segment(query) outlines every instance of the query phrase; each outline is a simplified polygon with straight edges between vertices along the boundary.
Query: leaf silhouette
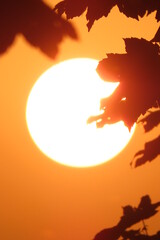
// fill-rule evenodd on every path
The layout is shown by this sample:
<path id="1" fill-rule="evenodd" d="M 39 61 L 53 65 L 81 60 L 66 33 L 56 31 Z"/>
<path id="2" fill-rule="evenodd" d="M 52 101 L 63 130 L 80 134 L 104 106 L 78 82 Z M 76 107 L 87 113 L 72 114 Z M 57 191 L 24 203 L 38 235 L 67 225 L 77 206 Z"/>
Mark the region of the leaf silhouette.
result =
<path id="1" fill-rule="evenodd" d="M 17 34 L 22 34 L 26 38 L 29 43 L 35 47 L 37 47 L 44 53 L 53 59 L 56 56 L 58 49 L 59 44 L 62 40 L 64 36 L 68 36 L 72 38 L 76 39 L 77 37 L 76 33 L 72 25 L 63 19 L 58 15 L 48 6 L 44 2 L 40 0 L 22 0 L 24 1 L 16 0 L 3 0 L 0 4 L 0 54 L 4 53 L 13 42 Z"/>
<path id="2" fill-rule="evenodd" d="M 152 204 L 149 195 L 146 195 L 142 197 L 140 202 L 137 208 L 133 207 L 129 205 L 123 207 L 123 214 L 119 221 L 117 225 L 111 228 L 106 228 L 95 235 L 94 240 L 107 240 L 105 239 L 112 240 L 116 240 L 121 236 L 125 239 L 144 239 L 139 237 L 145 236 L 140 234 L 140 230 L 131 230 L 127 231 L 127 228 L 129 228 L 133 225 L 145 219 L 147 219 L 153 216 L 158 212 L 157 208 L 160 206 L 160 202 L 157 202 Z M 136 237 L 138 238 L 133 238 Z M 152 238 L 147 238 L 150 239 Z"/>
<path id="3" fill-rule="evenodd" d="M 124 39 L 127 53 L 123 54 L 108 54 L 106 58 L 99 62 L 97 69 L 97 71 L 100 76 L 104 81 L 119 82 L 118 86 L 111 96 L 101 100 L 100 104 L 100 108 L 104 112 L 98 116 L 94 116 L 89 118 L 88 122 L 96 121 L 98 127 L 102 127 L 106 124 L 111 124 L 115 122 L 122 121 L 128 127 L 129 131 L 133 125 L 138 119 L 141 114 L 144 115 L 148 109 L 154 106 L 159 99 L 160 91 L 160 83 L 159 79 L 160 69 L 160 65 L 159 46 L 148 41 L 144 39 L 129 38 L 131 39 Z"/>
<path id="4" fill-rule="evenodd" d="M 147 15 L 155 11 L 157 11 L 156 15 L 156 19 L 159 20 L 160 20 L 159 16 L 160 12 L 160 4 L 159 0 L 152 1 L 146 0 L 148 1 L 140 0 L 120 0 L 122 1 L 117 1 L 117 4 L 119 8 L 120 12 L 124 13 L 127 17 L 130 17 L 138 20 L 138 16 L 143 17 L 147 11 Z"/>
<path id="5" fill-rule="evenodd" d="M 121 12 L 127 16 L 138 20 L 138 16 L 142 17 L 146 14 L 145 13 L 149 14 L 153 12 L 153 11 L 157 11 L 156 16 L 156 18 L 159 22 L 160 18 L 160 5 L 159 0 L 150 1 L 148 0 L 147 1 L 141 0 L 107 0 L 109 1 L 103 0 L 63 0 L 55 6 L 55 11 L 57 11 L 61 16 L 64 12 L 65 13 L 68 19 L 79 16 L 86 10 L 87 10 L 86 15 L 88 30 L 90 30 L 96 20 L 97 20 L 104 16 L 107 17 L 113 7 L 117 6 L 118 7 L 120 12 Z"/>
<path id="6" fill-rule="evenodd" d="M 135 161 L 135 167 L 141 166 L 142 165 L 149 161 L 150 162 L 154 160 L 160 153 L 160 136 L 158 136 L 158 137 L 146 143 L 145 144 L 144 150 L 141 150 L 136 153 L 132 162 L 131 163 L 132 166 Z"/>
<path id="7" fill-rule="evenodd" d="M 160 42 L 160 27 L 159 27 L 154 37 L 151 41 L 154 42 Z"/>
<path id="8" fill-rule="evenodd" d="M 138 236 L 140 235 L 140 229 L 136 230 L 128 230 L 127 232 L 127 230 L 122 233 L 123 240 L 134 239 Z"/>
<path id="9" fill-rule="evenodd" d="M 56 11 L 60 14 L 66 13 L 67 19 L 71 19 L 71 18 L 79 16 L 87 9 L 86 18 L 88 22 L 87 24 L 88 30 L 90 30 L 95 21 L 96 20 L 97 20 L 104 16 L 107 17 L 112 8 L 116 5 L 116 0 L 108 0 L 107 2 L 104 0 L 73 0 L 63 0 L 55 6 L 55 11 Z"/>
<path id="10" fill-rule="evenodd" d="M 142 123 L 145 130 L 145 132 L 149 132 L 150 131 L 159 124 L 160 124 L 160 110 L 158 107 L 158 110 L 154 111 L 147 111 L 150 113 L 145 117 L 144 117 L 137 121 L 139 122 L 136 123 Z"/>
<path id="11" fill-rule="evenodd" d="M 56 5 L 54 9 L 54 11 L 56 11 L 59 15 L 63 15 L 61 14 L 65 13 L 67 17 L 67 19 L 72 19 L 73 17 L 77 17 L 78 15 L 78 17 L 85 11 L 87 7 L 88 1 L 83 0 L 81 1 L 65 0 L 62 1 L 57 4 Z"/>

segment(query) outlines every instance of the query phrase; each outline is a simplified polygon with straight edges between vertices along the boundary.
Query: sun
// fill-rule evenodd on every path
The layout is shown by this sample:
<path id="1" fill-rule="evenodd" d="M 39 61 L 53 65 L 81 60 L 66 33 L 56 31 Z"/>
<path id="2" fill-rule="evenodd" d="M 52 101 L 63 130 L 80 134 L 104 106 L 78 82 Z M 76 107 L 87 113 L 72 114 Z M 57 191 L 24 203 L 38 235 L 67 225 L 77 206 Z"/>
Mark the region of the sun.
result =
<path id="1" fill-rule="evenodd" d="M 93 59 L 85 58 L 77 58 L 68 60 L 55 65 L 42 74 L 32 88 L 28 98 L 26 110 L 26 119 L 29 132 L 34 142 L 37 146 L 46 156 L 55 161 L 62 164 L 74 167 L 89 167 L 104 163 L 117 155 L 127 144 L 133 133 L 133 129 L 130 133 L 122 122 L 111 125 L 106 125 L 102 128 L 97 128 L 95 122 L 87 125 L 87 119 L 91 116 L 96 115 L 100 113 L 99 107 L 100 99 L 108 96 L 114 91 L 118 84 L 119 83 L 111 83 L 101 80 L 96 71 L 98 61 Z"/>

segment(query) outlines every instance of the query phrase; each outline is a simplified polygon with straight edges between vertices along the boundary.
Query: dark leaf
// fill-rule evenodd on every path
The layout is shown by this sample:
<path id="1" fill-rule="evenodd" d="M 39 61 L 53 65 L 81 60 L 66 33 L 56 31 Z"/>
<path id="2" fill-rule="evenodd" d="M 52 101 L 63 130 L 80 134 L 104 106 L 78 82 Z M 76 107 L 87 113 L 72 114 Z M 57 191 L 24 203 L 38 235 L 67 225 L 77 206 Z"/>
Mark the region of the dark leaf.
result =
<path id="1" fill-rule="evenodd" d="M 96 235 L 93 240 L 117 240 L 121 235 L 122 234 L 121 229 L 118 229 L 120 228 L 116 226 L 114 227 L 105 229 L 96 234 Z"/>
<path id="2" fill-rule="evenodd" d="M 125 39 L 126 48 L 127 54 L 108 54 L 108 57 L 99 62 L 97 69 L 97 71 L 101 78 L 105 81 L 121 82 L 111 96 L 101 100 L 100 107 L 104 112 L 98 116 L 96 116 L 89 118 L 89 122 L 96 121 L 97 123 L 97 127 L 102 127 L 106 124 L 111 124 L 119 121 L 123 121 L 129 130 L 138 119 L 141 114 L 144 115 L 148 109 L 154 106 L 159 99 L 160 93 L 160 83 L 159 79 L 160 71 L 160 63 L 159 48 L 157 44 L 154 44 L 143 39 L 130 38 L 132 39 Z"/>
<path id="3" fill-rule="evenodd" d="M 151 42 L 144 39 L 132 38 L 126 38 L 125 40 L 124 38 L 125 45 L 125 49 L 128 55 L 137 57 L 137 53 L 142 60 L 144 58 L 142 57 L 147 57 L 148 62 L 149 61 L 149 57 L 153 57 L 158 56 L 159 52 L 159 46 L 156 44 L 152 44 Z M 145 59 L 144 60 L 145 62 Z"/>
<path id="4" fill-rule="evenodd" d="M 63 15 L 61 14 L 65 13 L 67 17 L 67 19 L 72 19 L 74 17 L 79 17 L 86 9 L 88 5 L 88 1 L 84 0 L 78 1 L 79 0 L 72 1 L 74 0 L 64 0 L 60 2 L 55 6 L 54 11 L 56 11 L 58 14 Z"/>
<path id="5" fill-rule="evenodd" d="M 121 229 L 125 229 L 124 230 L 128 228 L 142 220 L 147 219 L 151 217 L 157 213 L 157 209 L 160 205 L 160 202 L 159 202 L 152 204 L 149 196 L 148 195 L 141 197 L 141 201 L 139 205 L 138 204 L 138 208 L 134 208 L 130 206 L 130 205 L 123 208 L 124 209 L 124 213 L 119 222 L 117 226 L 121 227 Z M 128 208 L 126 212 L 126 207 Z"/>
<path id="6" fill-rule="evenodd" d="M 159 109 L 155 111 L 149 111 L 149 114 L 146 114 L 148 115 L 140 119 L 137 123 L 142 123 L 145 130 L 145 132 L 147 132 L 151 131 L 154 127 L 158 126 L 159 123 L 160 125 L 160 109 Z"/>
<path id="7" fill-rule="evenodd" d="M 142 165 L 149 161 L 150 162 L 154 160 L 160 153 L 160 136 L 156 137 L 158 138 L 153 139 L 153 140 L 146 143 L 145 142 L 145 146 L 144 150 L 141 150 L 136 153 L 134 157 L 134 159 L 131 163 L 132 166 L 135 161 L 135 167 L 141 166 Z"/>
<path id="8" fill-rule="evenodd" d="M 55 57 L 58 50 L 58 45 L 62 40 L 64 36 L 69 36 L 75 39 L 77 38 L 76 33 L 72 25 L 63 19 L 58 15 L 49 7 L 41 0 L 22 0 L 24 1 L 17 0 L 11 1 L 13 0 L 6 0 L 0 2 L 0 54 L 4 53 L 7 49 L 13 42 L 16 35 L 19 34 L 23 34 L 30 44 L 38 48 L 47 55 L 52 58 Z"/>
<path id="9" fill-rule="evenodd" d="M 123 207 L 123 215 L 117 225 L 111 228 L 107 228 L 99 232 L 94 238 L 94 240 L 116 240 L 121 236 L 125 239 L 144 239 L 141 237 L 146 235 L 141 235 L 139 230 L 131 230 L 127 231 L 126 229 L 131 227 L 133 225 L 145 219 L 147 219 L 151 217 L 157 213 L 157 209 L 160 205 L 160 201 L 152 204 L 149 195 L 147 195 L 142 197 L 140 202 L 137 208 L 133 207 L 129 205 Z M 142 238 L 138 238 L 138 236 L 140 237 Z M 151 239 L 153 238 L 149 238 L 147 239 Z"/>
<path id="10" fill-rule="evenodd" d="M 86 15 L 88 30 L 90 30 L 96 20 L 97 20 L 104 16 L 107 17 L 113 7 L 117 5 L 120 11 L 128 17 L 130 17 L 138 20 L 138 16 L 142 17 L 147 13 L 149 14 L 157 10 L 157 12 L 156 19 L 159 20 L 160 12 L 160 1 L 158 0 L 151 1 L 151 0 L 119 0 L 68 0 L 64 0 L 62 1 L 56 5 L 55 10 L 56 11 L 61 15 L 61 14 L 65 13 L 68 19 L 79 16 L 86 10 Z"/>
<path id="11" fill-rule="evenodd" d="M 151 41 L 154 42 L 160 42 L 160 27 L 159 27 L 154 37 Z"/>
<path id="12" fill-rule="evenodd" d="M 129 17 L 134 18 L 138 20 L 138 16 L 139 16 L 143 17 L 146 11 L 146 6 L 147 8 L 146 3 L 148 1 L 140 0 L 133 0 L 135 1 L 131 0 L 125 1 L 126 0 L 123 0 L 119 1 L 117 5 L 118 5 L 120 12 L 124 13 L 127 17 Z"/>
<path id="13" fill-rule="evenodd" d="M 160 7 L 160 3 L 157 3 L 158 6 L 157 6 L 156 10 L 157 9 L 156 17 L 157 21 L 160 21 Z M 158 4 L 159 4 L 159 5 L 158 5 Z"/>
<path id="14" fill-rule="evenodd" d="M 122 233 L 123 240 L 134 239 L 138 236 L 140 235 L 140 229 L 136 230 L 128 230 L 127 232 L 127 230 Z"/>
<path id="15" fill-rule="evenodd" d="M 88 20 L 87 27 L 88 25 L 88 30 L 90 30 L 94 22 L 104 16 L 107 17 L 112 8 L 116 5 L 116 0 L 107 0 L 109 1 L 103 0 L 64 0 L 56 5 L 55 7 L 55 11 L 56 11 L 60 14 L 61 14 L 65 13 L 68 19 L 79 16 L 87 9 L 86 18 Z"/>
<path id="16" fill-rule="evenodd" d="M 88 10 L 86 16 L 86 17 L 88 21 L 87 25 L 88 29 L 89 30 L 90 30 L 94 23 L 94 21 L 98 20 L 99 19 L 104 16 L 107 17 L 111 10 L 116 4 L 117 1 L 115 0 L 107 0 L 109 1 L 101 0 L 90 0 L 89 3 Z"/>
<path id="17" fill-rule="evenodd" d="M 138 20 L 138 16 L 143 17 L 146 13 L 146 11 L 148 15 L 149 14 L 157 10 L 157 12 L 156 19 L 159 20 L 160 6 L 160 1 L 158 0 L 151 1 L 149 0 L 119 0 L 117 4 L 119 8 L 120 12 L 124 13 L 127 17 L 130 17 Z"/>

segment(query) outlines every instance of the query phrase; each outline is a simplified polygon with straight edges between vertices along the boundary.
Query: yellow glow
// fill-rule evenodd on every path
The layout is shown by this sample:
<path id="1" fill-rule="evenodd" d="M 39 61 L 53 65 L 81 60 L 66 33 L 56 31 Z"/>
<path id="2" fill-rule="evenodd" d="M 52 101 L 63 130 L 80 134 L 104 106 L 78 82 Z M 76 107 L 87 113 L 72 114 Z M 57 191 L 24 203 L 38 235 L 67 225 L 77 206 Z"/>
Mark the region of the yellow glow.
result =
<path id="1" fill-rule="evenodd" d="M 100 112 L 99 107 L 100 99 L 109 96 L 117 86 L 117 83 L 108 83 L 101 80 L 96 71 L 98 61 L 96 60 L 84 58 L 80 58 L 62 62 L 54 66 L 45 72 L 38 80 L 33 87 L 30 93 L 27 104 L 26 113 L 26 118 L 29 131 L 33 140 L 40 150 L 47 156 L 53 160 L 62 164 L 77 167 L 86 167 L 100 164 L 109 160 L 119 153 L 127 144 L 133 133 L 133 131 L 129 132 L 122 122 L 111 125 L 106 125 L 102 128 L 97 128 L 95 122 L 91 124 L 87 124 L 87 120 L 90 116 L 99 114 Z"/>

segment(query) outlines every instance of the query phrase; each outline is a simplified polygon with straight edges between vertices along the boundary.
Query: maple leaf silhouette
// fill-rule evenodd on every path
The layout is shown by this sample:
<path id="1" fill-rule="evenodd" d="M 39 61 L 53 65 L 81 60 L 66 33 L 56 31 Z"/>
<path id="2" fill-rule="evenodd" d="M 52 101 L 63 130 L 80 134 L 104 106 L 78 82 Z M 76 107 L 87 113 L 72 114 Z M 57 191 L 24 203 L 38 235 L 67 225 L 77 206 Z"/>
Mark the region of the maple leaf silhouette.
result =
<path id="1" fill-rule="evenodd" d="M 144 149 L 137 152 L 134 157 L 133 161 L 131 162 L 131 166 L 135 163 L 135 167 L 141 166 L 142 165 L 149 161 L 150 162 L 154 160 L 159 154 L 160 156 L 160 136 L 158 136 L 158 137 L 146 143 L 145 144 L 145 145 Z"/>
<path id="2" fill-rule="evenodd" d="M 118 86 L 111 96 L 101 100 L 100 105 L 100 109 L 102 109 L 103 113 L 97 116 L 94 116 L 88 119 L 88 122 L 96 121 L 98 127 L 102 127 L 106 124 L 111 124 L 122 120 L 129 130 L 138 119 L 140 115 L 144 115 L 146 111 L 155 105 L 156 101 L 159 101 L 160 91 L 160 83 L 159 79 L 160 69 L 160 65 L 159 46 L 148 41 L 144 39 L 129 38 L 131 39 L 125 39 L 126 51 L 128 53 L 122 54 L 108 54 L 106 58 L 99 62 L 97 69 L 97 71 L 100 76 L 104 81 L 119 82 Z"/>
<path id="3" fill-rule="evenodd" d="M 128 17 L 130 17 L 138 20 L 140 18 L 138 18 L 139 16 L 142 17 L 147 13 L 147 15 L 155 11 L 157 11 L 156 15 L 156 19 L 159 20 L 160 20 L 159 16 L 160 14 L 160 1 L 158 0 L 153 1 L 135 0 L 120 0 L 122 1 L 117 1 L 117 5 L 118 5 L 120 11 Z"/>
<path id="4" fill-rule="evenodd" d="M 160 125 L 160 110 L 158 107 L 158 110 L 152 111 L 153 110 L 149 110 L 147 116 L 141 118 L 136 122 L 138 123 L 142 123 L 145 130 L 145 132 L 147 132 L 151 131 L 154 127 L 158 126 L 159 123 Z"/>
<path id="5" fill-rule="evenodd" d="M 140 230 L 126 230 L 129 228 L 133 225 L 145 219 L 147 219 L 153 216 L 158 212 L 157 208 L 160 206 L 160 202 L 157 202 L 152 204 L 149 195 L 146 195 L 142 197 L 140 202 L 137 208 L 133 207 L 129 205 L 123 207 L 123 214 L 119 221 L 117 225 L 111 228 L 108 228 L 104 229 L 95 235 L 94 240 L 116 240 L 121 236 L 125 239 L 145 239 L 145 238 L 141 238 L 147 235 L 140 234 Z M 152 236 L 146 236 L 151 238 L 146 238 L 147 239 L 153 239 L 150 237 L 155 237 L 159 236 L 159 231 L 156 235 Z"/>
<path id="6" fill-rule="evenodd" d="M 0 2 L 0 54 L 4 53 L 13 42 L 17 34 L 22 34 L 31 45 L 38 48 L 47 55 L 52 58 L 56 56 L 58 49 L 58 44 L 62 41 L 63 37 L 68 35 L 70 37 L 76 39 L 77 37 L 75 30 L 72 25 L 58 15 L 48 6 L 44 2 L 40 0 L 22 0 L 24 1 L 16 0 L 6 0 Z"/>
<path id="7" fill-rule="evenodd" d="M 159 0 L 150 1 L 138 0 L 107 0 L 109 1 L 103 0 L 64 0 L 60 2 L 55 6 L 55 11 L 57 11 L 61 16 L 64 12 L 65 13 L 68 19 L 79 16 L 86 10 L 86 18 L 88 22 L 87 24 L 88 30 L 90 30 L 96 20 L 100 19 L 102 16 L 107 17 L 113 7 L 117 6 L 118 7 L 120 12 L 121 12 L 127 16 L 139 20 L 138 16 L 142 17 L 146 14 L 145 13 L 149 14 L 155 11 L 157 11 L 156 15 L 156 19 L 160 21 L 160 4 Z"/>
<path id="8" fill-rule="evenodd" d="M 107 0 L 109 1 L 99 0 L 63 0 L 55 6 L 55 11 L 57 11 L 60 15 L 64 13 L 66 14 L 67 18 L 67 19 L 71 19 L 78 16 L 78 17 L 87 9 L 86 18 L 88 22 L 87 24 L 88 30 L 90 30 L 94 22 L 104 16 L 107 17 L 112 8 L 116 5 L 116 1 L 114 0 Z"/>

